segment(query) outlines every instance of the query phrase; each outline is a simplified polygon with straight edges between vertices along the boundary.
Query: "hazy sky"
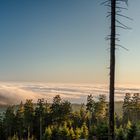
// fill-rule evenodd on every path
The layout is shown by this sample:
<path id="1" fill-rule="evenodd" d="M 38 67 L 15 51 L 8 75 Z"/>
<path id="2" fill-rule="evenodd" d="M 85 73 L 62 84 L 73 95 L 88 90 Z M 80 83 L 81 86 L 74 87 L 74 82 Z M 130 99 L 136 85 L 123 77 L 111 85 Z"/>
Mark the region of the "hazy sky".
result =
<path id="1" fill-rule="evenodd" d="M 106 18 L 107 12 L 107 8 L 99 4 L 103 1 L 101 0 L 0 0 L 0 81 L 30 81 L 53 82 L 73 82 L 104 83 L 108 82 L 109 69 L 107 69 L 109 65 L 109 42 L 104 39 L 110 33 L 109 26 L 109 19 Z M 116 81 L 121 84 L 140 84 L 140 46 L 139 48 L 140 40 L 140 9 L 139 11 L 140 0 L 133 1 L 129 1 L 128 11 L 123 12 L 134 19 L 133 21 L 119 19 L 129 26 L 133 29 L 125 31 L 119 29 L 118 31 L 121 35 L 120 40 L 120 44 L 128 48 L 130 51 L 126 51 L 121 48 L 117 49 L 117 60 Z"/>

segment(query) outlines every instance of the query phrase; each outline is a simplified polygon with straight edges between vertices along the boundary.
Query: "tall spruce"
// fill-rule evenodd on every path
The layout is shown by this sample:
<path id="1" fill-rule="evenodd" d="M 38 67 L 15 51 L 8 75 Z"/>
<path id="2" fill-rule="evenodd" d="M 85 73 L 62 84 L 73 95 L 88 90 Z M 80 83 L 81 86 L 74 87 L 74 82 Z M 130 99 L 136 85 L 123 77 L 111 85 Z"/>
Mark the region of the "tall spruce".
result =
<path id="1" fill-rule="evenodd" d="M 34 110 L 33 101 L 31 99 L 27 99 L 24 105 L 24 120 L 25 126 L 27 133 L 27 139 L 31 139 L 30 138 L 32 134 L 33 128 L 33 122 L 34 118 L 33 120 L 34 114 Z"/>
<path id="2" fill-rule="evenodd" d="M 37 104 L 37 106 L 35 110 L 36 116 L 38 117 L 39 121 L 39 130 L 40 136 L 40 140 L 42 140 L 42 132 L 43 122 L 45 111 L 45 106 L 44 108 L 45 103 L 44 99 L 38 99 Z"/>

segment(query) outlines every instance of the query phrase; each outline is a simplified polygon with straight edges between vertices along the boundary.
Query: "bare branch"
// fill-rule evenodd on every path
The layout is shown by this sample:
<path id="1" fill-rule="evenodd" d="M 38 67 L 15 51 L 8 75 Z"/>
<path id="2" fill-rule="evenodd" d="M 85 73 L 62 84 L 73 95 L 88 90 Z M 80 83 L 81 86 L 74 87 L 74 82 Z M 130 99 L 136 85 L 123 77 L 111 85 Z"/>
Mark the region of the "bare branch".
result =
<path id="1" fill-rule="evenodd" d="M 128 0 L 115 0 L 121 2 L 125 2 L 128 7 Z"/>
<path id="2" fill-rule="evenodd" d="M 122 26 L 116 25 L 117 28 L 121 28 L 127 30 L 127 29 L 131 30 L 131 28 L 127 28 Z"/>
<path id="3" fill-rule="evenodd" d="M 128 8 L 121 7 L 117 6 L 116 9 L 119 9 L 128 10 Z"/>
<path id="4" fill-rule="evenodd" d="M 116 18 L 116 22 L 120 24 L 120 25 L 126 29 L 133 29 L 125 25 L 118 20 Z"/>
<path id="5" fill-rule="evenodd" d="M 130 20 L 134 20 L 133 19 L 127 16 L 120 14 L 116 13 L 117 16 L 120 16 L 126 18 Z"/>
<path id="6" fill-rule="evenodd" d="M 117 44 L 115 44 L 115 45 L 120 47 L 127 51 L 128 51 L 130 50 L 125 47 L 121 45 Z"/>
<path id="7" fill-rule="evenodd" d="M 106 4 L 103 6 L 110 7 L 112 6 L 110 4 Z"/>
<path id="8" fill-rule="evenodd" d="M 109 5 L 110 1 L 111 0 L 107 0 L 107 1 L 100 3 L 100 5 L 105 5 L 107 2 Z"/>
<path id="9" fill-rule="evenodd" d="M 116 36 L 120 36 L 120 34 L 116 34 Z"/>
<path id="10" fill-rule="evenodd" d="M 109 14 L 105 17 L 107 18 L 111 16 L 111 14 Z"/>
<path id="11" fill-rule="evenodd" d="M 105 40 L 109 40 L 113 38 L 114 37 L 109 36 L 111 37 L 105 37 Z M 119 38 L 115 38 L 116 41 L 120 41 Z"/>

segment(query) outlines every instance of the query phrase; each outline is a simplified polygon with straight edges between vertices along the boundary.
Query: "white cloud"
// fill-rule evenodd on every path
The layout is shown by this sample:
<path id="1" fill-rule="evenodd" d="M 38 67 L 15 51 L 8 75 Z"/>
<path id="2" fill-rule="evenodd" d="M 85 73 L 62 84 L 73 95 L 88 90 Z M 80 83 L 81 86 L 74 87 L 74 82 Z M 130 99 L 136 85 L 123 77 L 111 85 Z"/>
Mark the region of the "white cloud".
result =
<path id="1" fill-rule="evenodd" d="M 26 99 L 33 99 L 34 103 L 35 102 L 40 98 L 44 98 L 50 102 L 51 102 L 53 97 L 58 94 L 64 99 L 66 99 L 74 103 L 81 103 L 86 102 L 87 95 L 92 94 L 95 98 L 96 99 L 97 98 L 99 94 L 106 94 L 108 98 L 108 88 L 106 85 L 88 84 L 62 84 L 42 83 L 20 83 L 4 82 L 0 82 L 0 104 L 19 104 L 22 100 L 24 103 Z M 131 93 L 140 92 L 140 88 L 139 87 L 123 86 L 118 86 L 116 89 L 115 99 L 118 100 L 123 100 L 124 94 L 128 92 Z"/>

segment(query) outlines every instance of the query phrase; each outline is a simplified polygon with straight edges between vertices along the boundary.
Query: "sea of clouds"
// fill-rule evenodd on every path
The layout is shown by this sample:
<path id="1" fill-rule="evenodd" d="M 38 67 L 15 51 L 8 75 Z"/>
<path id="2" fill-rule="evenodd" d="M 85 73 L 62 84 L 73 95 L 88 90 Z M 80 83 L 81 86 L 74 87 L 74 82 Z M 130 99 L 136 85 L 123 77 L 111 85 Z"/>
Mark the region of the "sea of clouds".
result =
<path id="1" fill-rule="evenodd" d="M 94 96 L 95 100 L 97 99 L 99 94 L 105 94 L 108 98 L 108 87 L 107 85 L 99 84 L 70 84 L 46 83 L 34 83 L 20 82 L 14 83 L 16 82 L 0 82 L 0 104 L 18 104 L 22 101 L 25 102 L 27 98 L 28 99 L 33 99 L 34 103 L 35 102 L 40 98 L 45 98 L 48 102 L 52 102 L 52 100 L 54 96 L 59 94 L 63 99 L 68 100 L 73 103 L 86 103 L 86 101 L 87 95 L 91 94 Z M 126 86 L 118 86 L 116 87 L 115 96 L 115 100 L 118 101 L 122 101 L 124 97 L 125 93 L 140 93 L 140 87 L 136 86 L 124 85 Z"/>

